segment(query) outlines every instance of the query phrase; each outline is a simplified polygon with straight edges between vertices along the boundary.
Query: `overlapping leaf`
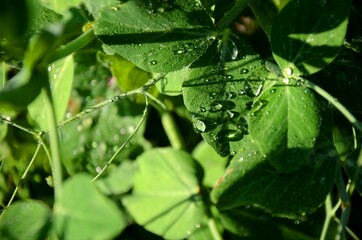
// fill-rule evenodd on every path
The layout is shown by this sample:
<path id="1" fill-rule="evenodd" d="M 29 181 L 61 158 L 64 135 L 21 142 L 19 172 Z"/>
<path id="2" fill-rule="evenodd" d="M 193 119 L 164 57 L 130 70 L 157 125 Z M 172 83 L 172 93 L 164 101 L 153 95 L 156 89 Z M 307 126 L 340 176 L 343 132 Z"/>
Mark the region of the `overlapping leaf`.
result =
<path id="1" fill-rule="evenodd" d="M 130 60 L 142 69 L 153 72 L 168 72 L 180 69 L 190 64 L 203 54 L 214 39 L 214 28 L 210 18 L 200 4 L 194 1 L 155 1 L 151 0 L 146 3 L 141 0 L 131 0 L 124 3 L 104 7 L 97 12 L 97 17 L 94 28 L 96 34 L 105 45 L 105 49 L 109 52 L 115 52 Z"/>
<path id="2" fill-rule="evenodd" d="M 306 75 L 314 73 L 320 70 L 329 64 L 337 56 L 344 41 L 347 28 L 348 19 L 351 2 L 350 0 L 343 1 L 335 0 L 326 1 L 326 0 L 295 0 L 289 2 L 282 10 L 272 26 L 271 35 L 271 45 L 274 57 L 284 74 L 289 75 Z"/>
<path id="3" fill-rule="evenodd" d="M 195 130 L 203 135 L 203 137 L 220 155 L 225 156 L 239 149 L 238 143 L 248 132 L 247 117 L 249 112 L 257 110 L 260 106 L 253 106 L 253 99 L 260 93 L 263 83 L 268 73 L 265 68 L 264 63 L 257 54 L 250 51 L 248 47 L 243 45 L 240 41 L 236 43 L 237 47 L 237 51 L 233 61 L 226 62 L 218 58 L 214 59 L 219 55 L 211 51 L 204 56 L 189 69 L 189 79 L 183 83 L 183 93 L 185 105 L 191 114 Z"/>
<path id="4" fill-rule="evenodd" d="M 235 155 L 225 173 L 213 190 L 212 195 L 213 200 L 221 210 L 231 209 L 236 207 L 250 204 L 254 206 L 262 208 L 274 215 L 291 218 L 297 218 L 313 212 L 323 203 L 326 196 L 331 189 L 334 183 L 338 164 L 335 157 L 330 155 L 333 148 L 326 144 L 325 140 L 320 142 L 321 146 L 311 157 L 312 163 L 303 166 L 295 172 L 291 173 L 278 172 L 269 161 L 269 156 L 262 154 L 262 150 L 258 142 L 250 136 L 243 139 L 241 148 L 237 155 Z"/>
<path id="5" fill-rule="evenodd" d="M 200 184 L 202 176 L 202 170 L 200 166 L 192 157 L 185 152 L 167 148 L 162 149 L 153 149 L 144 153 L 137 158 L 138 170 L 135 175 L 134 189 L 132 195 L 123 199 L 126 207 L 137 223 L 143 226 L 148 230 L 162 236 L 167 239 L 184 239 L 197 229 L 205 213 L 204 205 L 200 191 Z"/>

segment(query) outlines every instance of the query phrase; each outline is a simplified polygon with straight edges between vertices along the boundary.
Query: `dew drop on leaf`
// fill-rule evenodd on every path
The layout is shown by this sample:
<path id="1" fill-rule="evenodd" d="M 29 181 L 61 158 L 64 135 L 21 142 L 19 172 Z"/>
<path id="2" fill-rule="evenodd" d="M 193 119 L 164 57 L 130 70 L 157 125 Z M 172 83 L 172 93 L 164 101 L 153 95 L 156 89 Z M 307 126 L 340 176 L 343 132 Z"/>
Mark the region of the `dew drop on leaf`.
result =
<path id="1" fill-rule="evenodd" d="M 249 70 L 247 69 L 243 69 L 239 72 L 242 74 L 245 74 L 249 72 Z"/>
<path id="2" fill-rule="evenodd" d="M 197 119 L 193 122 L 193 126 L 196 132 L 200 133 L 204 133 L 206 130 L 206 126 L 204 122 L 198 119 Z"/>
<path id="3" fill-rule="evenodd" d="M 223 106 L 220 102 L 216 101 L 210 104 L 210 106 L 209 111 L 212 112 L 217 112 L 222 110 Z"/>
<path id="4" fill-rule="evenodd" d="M 234 130 L 229 130 L 229 132 L 227 136 L 227 139 L 230 141 L 238 141 L 242 139 L 243 135 L 241 132 Z"/>
<path id="5" fill-rule="evenodd" d="M 149 63 L 152 65 L 156 65 L 157 63 L 158 62 L 154 60 Z"/>
<path id="6" fill-rule="evenodd" d="M 287 76 L 291 76 L 293 74 L 293 70 L 291 68 L 287 68 L 285 69 L 285 73 Z"/>

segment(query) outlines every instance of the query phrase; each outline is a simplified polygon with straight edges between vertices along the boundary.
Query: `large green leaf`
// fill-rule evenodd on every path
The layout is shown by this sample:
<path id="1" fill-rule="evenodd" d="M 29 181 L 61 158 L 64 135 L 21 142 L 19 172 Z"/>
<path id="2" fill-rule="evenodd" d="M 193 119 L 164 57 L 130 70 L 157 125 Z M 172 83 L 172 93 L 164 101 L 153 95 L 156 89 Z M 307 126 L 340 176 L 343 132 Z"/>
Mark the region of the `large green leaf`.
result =
<path id="1" fill-rule="evenodd" d="M 338 0 L 292 0 L 282 10 L 273 25 L 271 32 L 271 45 L 274 57 L 280 67 L 285 75 L 308 75 L 316 72 L 328 65 L 338 54 L 345 38 L 351 1 L 349 0 L 342 1 Z"/>
<path id="2" fill-rule="evenodd" d="M 28 200 L 26 201 L 21 201 L 17 202 L 12 205 L 3 213 L 0 219 L 0 233 L 1 239 L 6 240 L 23 239 L 32 240 L 36 240 L 45 239 L 50 226 L 51 216 L 51 210 L 44 204 L 38 201 L 32 200 Z"/>
<path id="3" fill-rule="evenodd" d="M 118 209 L 117 205 L 100 193 L 93 183 L 91 183 L 91 177 L 84 174 L 78 174 L 65 182 L 63 188 L 62 194 L 59 200 L 55 203 L 54 210 L 54 225 L 58 235 L 63 239 L 111 239 L 119 234 L 126 225 L 122 212 Z"/>
<path id="4" fill-rule="evenodd" d="M 268 156 L 261 154 L 261 150 L 257 142 L 252 139 L 250 135 L 243 139 L 241 150 L 235 155 L 225 173 L 213 190 L 212 195 L 213 200 L 221 210 L 225 210 L 240 206 L 251 204 L 251 205 L 262 208 L 274 215 L 291 218 L 297 218 L 315 211 L 324 201 L 326 196 L 331 189 L 334 183 L 338 164 L 335 157 L 330 155 L 333 148 L 329 146 L 326 147 L 325 142 L 321 144 L 322 148 L 317 150 L 311 157 L 313 163 L 302 166 L 298 171 L 291 173 L 284 173 L 278 172 L 268 160 Z"/>
<path id="5" fill-rule="evenodd" d="M 201 189 L 200 185 L 202 176 L 202 170 L 199 164 L 189 155 L 185 152 L 171 149 L 172 148 L 156 148 L 142 154 L 137 158 L 138 170 L 135 175 L 135 179 L 133 192 L 131 196 L 125 197 L 123 202 L 130 213 L 134 218 L 137 223 L 143 226 L 148 230 L 167 239 L 182 239 L 187 237 L 198 227 L 205 213 L 204 205 L 201 194 Z"/>
<path id="6" fill-rule="evenodd" d="M 288 83 L 281 76 L 265 82 L 263 93 L 255 99 L 254 105 L 263 107 L 251 115 L 249 123 L 250 124 L 249 131 L 260 148 L 261 154 L 268 155 L 268 158 L 277 170 L 282 171 L 291 172 L 296 170 L 309 159 L 309 155 L 319 134 L 321 118 L 319 112 L 317 101 L 313 94 L 310 90 L 294 81 L 288 79 Z"/>
<path id="7" fill-rule="evenodd" d="M 52 95 L 55 109 L 56 120 L 59 122 L 64 118 L 65 112 L 67 108 L 70 95 L 71 92 L 74 73 L 74 66 L 73 57 L 74 56 L 70 55 L 54 63 L 48 68 Z M 47 119 L 49 116 L 49 111 L 44 111 L 44 107 L 46 100 L 46 93 L 42 92 L 28 107 L 29 114 L 32 119 L 36 122 L 41 130 L 48 130 L 48 123 Z"/>
<path id="8" fill-rule="evenodd" d="M 188 80 L 183 83 L 183 93 L 185 105 L 191 114 L 195 130 L 202 134 L 203 138 L 222 156 L 226 156 L 232 152 L 236 152 L 239 148 L 238 143 L 248 131 L 247 119 L 249 111 L 255 111 L 261 106 L 253 106 L 253 100 L 261 91 L 265 79 L 268 73 L 265 68 L 264 63 L 259 57 L 239 40 L 235 40 L 235 49 L 229 52 L 234 52 L 230 62 L 224 62 L 221 58 L 226 57 L 221 52 L 220 59 L 217 53 L 211 51 L 206 53 L 199 61 L 191 66 L 189 73 Z"/>
<path id="9" fill-rule="evenodd" d="M 211 20 L 199 3 L 190 0 L 186 1 L 161 1 L 150 0 L 147 4 L 141 0 L 131 0 L 124 3 L 104 7 L 98 11 L 97 17 L 94 27 L 95 33 L 104 44 L 107 52 L 115 52 L 130 60 L 142 69 L 153 72 L 166 72 L 178 70 L 190 64 L 203 54 L 207 48 L 214 39 L 215 31 Z"/>

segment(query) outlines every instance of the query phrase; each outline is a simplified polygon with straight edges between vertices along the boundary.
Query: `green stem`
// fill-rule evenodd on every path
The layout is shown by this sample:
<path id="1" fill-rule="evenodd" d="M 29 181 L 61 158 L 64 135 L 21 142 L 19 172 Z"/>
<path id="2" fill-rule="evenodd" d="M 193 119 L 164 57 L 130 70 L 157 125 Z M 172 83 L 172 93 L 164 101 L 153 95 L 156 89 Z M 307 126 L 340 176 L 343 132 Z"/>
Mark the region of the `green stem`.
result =
<path id="1" fill-rule="evenodd" d="M 320 95 L 327 100 L 337 109 L 353 124 L 354 128 L 355 126 L 362 134 L 362 125 L 354 116 L 351 112 L 349 112 L 347 108 L 343 105 L 335 98 L 323 89 L 317 85 L 305 79 L 303 79 L 304 83 L 304 85 L 312 89 Z"/>
<path id="2" fill-rule="evenodd" d="M 123 149 L 130 141 L 138 131 L 139 129 L 142 125 L 148 113 L 148 99 L 146 96 L 146 104 L 142 117 L 140 121 L 132 133 L 133 134 L 130 134 L 126 140 L 118 149 L 113 155 L 111 158 L 98 174 L 91 180 L 92 182 L 98 179 L 101 175 L 108 167 L 113 161 L 115 158 Z"/>
<path id="3" fill-rule="evenodd" d="M 175 149 L 182 150 L 180 149 L 185 149 L 185 144 L 183 140 L 182 136 L 171 113 L 168 111 L 162 111 L 161 114 L 161 121 L 164 129 L 172 147 Z"/>
<path id="4" fill-rule="evenodd" d="M 59 137 L 58 135 L 57 126 L 54 107 L 51 94 L 50 89 L 46 92 L 46 107 L 48 108 L 49 112 L 48 120 L 49 130 L 50 148 L 51 152 L 52 172 L 54 183 L 54 188 L 55 200 L 59 199 L 61 195 L 62 189 L 62 165 L 60 151 Z"/>
<path id="5" fill-rule="evenodd" d="M 216 224 L 215 219 L 211 217 L 209 217 L 208 220 L 208 226 L 212 236 L 214 240 L 221 240 L 223 239 L 219 232 L 217 227 Z"/>
<path id="6" fill-rule="evenodd" d="M 95 38 L 93 27 L 85 32 L 77 38 L 68 43 L 68 44 L 61 46 L 52 53 L 47 60 L 47 63 L 51 63 L 64 57 L 70 55 L 70 54 L 79 50 L 83 48 L 93 41 Z"/>
<path id="7" fill-rule="evenodd" d="M 18 191 L 19 187 L 22 183 L 22 181 L 26 178 L 28 171 L 29 173 L 30 168 L 34 162 L 39 151 L 41 147 L 41 143 L 40 145 L 39 143 L 34 153 L 32 158 L 24 172 L 22 176 L 13 193 L 10 200 L 9 201 L 7 205 L 7 207 L 9 207 L 14 199 Z"/>
<path id="8" fill-rule="evenodd" d="M 320 240 L 325 240 L 325 239 L 328 229 L 331 219 L 334 215 L 334 213 L 332 207 L 330 194 L 328 194 L 325 201 L 325 219 L 322 231 L 320 238 Z"/>
<path id="9" fill-rule="evenodd" d="M 342 174 L 341 168 L 338 172 L 338 173 L 336 181 L 336 185 L 340 195 L 340 198 L 342 202 L 341 206 L 342 210 L 341 217 L 341 222 L 338 227 L 338 235 L 336 236 L 336 240 L 344 239 L 345 233 L 346 233 L 346 229 L 348 222 L 351 210 L 351 206 L 350 197 L 346 190 L 346 189 Z"/>

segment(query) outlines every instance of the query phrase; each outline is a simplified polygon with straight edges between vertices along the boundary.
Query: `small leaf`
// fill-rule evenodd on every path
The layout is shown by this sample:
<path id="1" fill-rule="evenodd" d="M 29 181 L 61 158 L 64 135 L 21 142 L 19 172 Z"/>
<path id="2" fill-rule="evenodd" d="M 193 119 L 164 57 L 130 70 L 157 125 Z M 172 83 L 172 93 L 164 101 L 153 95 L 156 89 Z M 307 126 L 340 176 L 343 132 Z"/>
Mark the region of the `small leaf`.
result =
<path id="1" fill-rule="evenodd" d="M 185 152 L 171 149 L 172 148 L 157 148 L 145 152 L 137 158 L 138 172 L 136 172 L 133 192 L 131 196 L 126 197 L 122 200 L 127 209 L 134 218 L 137 223 L 143 226 L 148 230 L 167 239 L 183 239 L 190 235 L 197 227 L 205 213 L 204 205 L 202 199 L 200 185 L 202 174 L 202 170 L 200 166 L 192 157 Z"/>
<path id="2" fill-rule="evenodd" d="M 199 4 L 193 1 L 153 1 L 149 1 L 148 4 L 140 0 L 131 0 L 121 4 L 104 7 L 97 12 L 98 16 L 94 26 L 95 33 L 105 45 L 107 52 L 112 51 L 122 56 L 131 61 L 144 70 L 152 72 L 168 72 L 180 69 L 190 64 L 203 54 L 214 39 L 214 27 L 208 15 Z"/>
<path id="3" fill-rule="evenodd" d="M 68 104 L 69 99 L 72 87 L 73 78 L 74 74 L 74 67 L 73 56 L 69 54 L 69 56 L 54 63 L 48 68 L 52 95 L 55 109 L 56 118 L 57 122 L 63 120 Z M 48 123 L 49 111 L 44 111 L 44 107 L 46 99 L 45 92 L 42 92 L 28 107 L 29 114 L 32 119 L 37 123 L 41 130 L 49 130 L 47 123 Z"/>
<path id="4" fill-rule="evenodd" d="M 332 62 L 339 52 L 344 42 L 347 29 L 348 18 L 351 5 L 351 0 L 342 1 L 338 0 L 332 0 L 328 1 L 324 0 L 292 0 L 282 10 L 276 19 L 272 27 L 271 34 L 271 45 L 274 57 L 276 61 L 285 75 L 308 75 L 317 72 Z M 291 74 L 285 74 L 289 71 L 288 69 L 292 70 Z"/>
<path id="5" fill-rule="evenodd" d="M 182 94 L 182 86 L 183 82 L 187 79 L 188 75 L 188 68 L 184 68 L 177 71 L 167 73 L 167 75 L 166 76 L 161 78 L 156 84 L 156 86 L 160 93 L 171 96 L 176 96 Z M 159 78 L 159 74 L 154 74 L 154 78 L 157 79 L 158 76 Z"/>
<path id="6" fill-rule="evenodd" d="M 13 204 L 4 212 L 0 220 L 0 236 L 4 239 L 19 239 L 36 240 L 45 239 L 48 231 L 50 227 L 51 215 L 51 210 L 44 204 L 38 201 L 32 200 L 28 200 L 26 201 L 20 201 Z"/>
<path id="7" fill-rule="evenodd" d="M 59 200 L 55 203 L 54 210 L 54 225 L 58 235 L 63 239 L 111 239 L 119 234 L 125 227 L 126 223 L 122 213 L 118 208 L 117 205 L 100 193 L 96 187 L 91 183 L 91 179 L 88 175 L 82 174 L 77 174 L 64 183 L 62 194 Z"/>

